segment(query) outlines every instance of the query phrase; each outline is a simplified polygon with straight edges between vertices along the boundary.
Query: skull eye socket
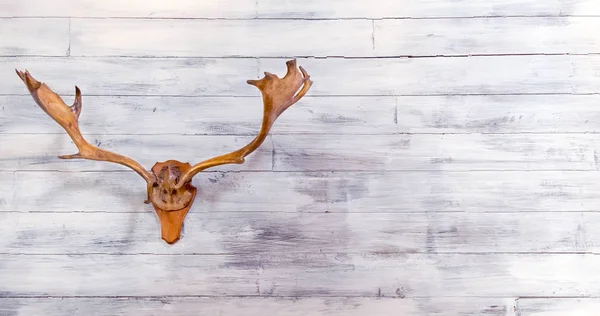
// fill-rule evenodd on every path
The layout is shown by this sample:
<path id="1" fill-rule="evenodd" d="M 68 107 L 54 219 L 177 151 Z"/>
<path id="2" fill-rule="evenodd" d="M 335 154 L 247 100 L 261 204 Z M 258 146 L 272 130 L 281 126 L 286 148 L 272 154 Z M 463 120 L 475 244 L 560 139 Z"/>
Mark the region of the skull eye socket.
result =
<path id="1" fill-rule="evenodd" d="M 166 194 L 169 192 L 165 189 L 163 189 L 163 193 Z"/>
<path id="2" fill-rule="evenodd" d="M 153 188 L 157 188 L 159 186 L 158 183 L 154 182 L 156 183 L 153 183 L 152 187 L 153 185 Z"/>
<path id="3" fill-rule="evenodd" d="M 177 192 L 174 188 L 171 192 L 172 195 L 175 195 Z"/>

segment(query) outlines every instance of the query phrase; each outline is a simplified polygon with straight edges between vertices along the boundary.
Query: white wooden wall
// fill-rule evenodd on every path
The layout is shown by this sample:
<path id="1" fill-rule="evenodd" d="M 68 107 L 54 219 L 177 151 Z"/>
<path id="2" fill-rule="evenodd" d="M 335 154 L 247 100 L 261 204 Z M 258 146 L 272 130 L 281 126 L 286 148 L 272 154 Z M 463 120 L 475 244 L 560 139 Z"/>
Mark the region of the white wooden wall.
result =
<path id="1" fill-rule="evenodd" d="M 126 315 L 227 315 L 482 316 L 596 316 L 600 311 L 600 198 L 600 0 L 129 0 L 0 0 L 0 316 Z M 151 206 L 144 204 L 145 186 L 135 173 L 118 165 L 91 161 L 63 161 L 55 156 L 76 152 L 71 140 L 34 103 L 13 69 L 27 69 L 72 102 L 75 84 L 83 90 L 82 132 L 98 146 L 133 157 L 149 168 L 157 161 L 172 159 L 194 162 L 235 149 L 249 141 L 259 128 L 262 106 L 259 91 L 244 81 L 261 77 L 264 70 L 284 74 L 286 59 L 295 57 L 315 81 L 309 95 L 289 110 L 276 122 L 268 141 L 242 165 L 224 166 L 198 175 L 194 180 L 200 191 L 186 222 L 182 240 L 171 247 L 160 240 L 158 222 Z"/>

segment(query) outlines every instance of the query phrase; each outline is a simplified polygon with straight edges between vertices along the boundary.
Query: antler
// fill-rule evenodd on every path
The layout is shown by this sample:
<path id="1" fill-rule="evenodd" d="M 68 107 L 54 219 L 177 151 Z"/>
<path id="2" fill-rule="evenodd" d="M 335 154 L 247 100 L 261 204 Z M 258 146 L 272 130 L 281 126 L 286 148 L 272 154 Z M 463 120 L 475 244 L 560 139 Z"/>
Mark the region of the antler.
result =
<path id="1" fill-rule="evenodd" d="M 298 71 L 296 60 L 286 61 L 287 69 L 287 73 L 281 80 L 277 75 L 267 72 L 264 73 L 266 76 L 259 80 L 248 80 L 247 83 L 256 86 L 262 93 L 264 106 L 262 123 L 258 135 L 247 145 L 233 152 L 212 158 L 196 164 L 182 175 L 177 185 L 178 188 L 190 182 L 195 175 L 205 169 L 225 164 L 240 164 L 244 163 L 245 157 L 255 151 L 265 140 L 274 122 L 283 112 L 302 98 L 308 91 L 312 84 L 310 77 L 301 65 Z M 300 91 L 297 90 L 302 87 Z"/>
<path id="2" fill-rule="evenodd" d="M 26 85 L 35 102 L 53 119 L 67 132 L 79 150 L 77 154 L 58 156 L 62 159 L 85 159 L 117 163 L 129 167 L 135 171 L 147 181 L 149 193 L 151 185 L 155 180 L 152 174 L 135 161 L 127 157 L 95 147 L 86 141 L 79 131 L 78 120 L 82 107 L 81 90 L 76 86 L 76 94 L 73 106 L 66 105 L 60 96 L 50 89 L 45 83 L 37 81 L 26 69 L 25 72 L 16 70 L 17 74 Z"/>

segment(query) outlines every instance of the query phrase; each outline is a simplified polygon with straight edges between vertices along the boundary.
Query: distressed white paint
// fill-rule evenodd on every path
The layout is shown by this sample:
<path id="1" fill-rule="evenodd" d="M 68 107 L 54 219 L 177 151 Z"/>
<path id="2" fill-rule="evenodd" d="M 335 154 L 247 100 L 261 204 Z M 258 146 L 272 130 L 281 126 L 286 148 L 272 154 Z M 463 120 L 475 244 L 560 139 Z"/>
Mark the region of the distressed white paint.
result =
<path id="1" fill-rule="evenodd" d="M 315 83 L 309 95 L 420 95 L 455 94 L 530 94 L 553 93 L 600 93 L 600 55 L 576 56 L 491 56 L 451 58 L 427 58 L 407 59 L 403 58 L 355 59 L 334 58 L 322 59 L 298 59 L 298 63 L 308 70 Z M 28 68 L 36 78 L 47 83 L 60 94 L 74 94 L 74 85 L 79 85 L 84 95 L 144 95 L 259 96 L 259 91 L 245 80 L 263 77 L 261 72 L 270 71 L 282 77 L 285 73 L 285 59 L 260 59 L 260 65 L 258 59 L 180 58 L 0 58 L 0 72 L 12 74 L 0 83 L 1 94 L 25 94 L 26 90 L 14 72 L 14 68 Z"/>
<path id="2" fill-rule="evenodd" d="M 381 56 L 421 56 L 487 54 L 583 54 L 600 52 L 600 39 L 589 31 L 600 28 L 600 20 L 596 17 L 553 17 L 551 18 L 493 18 L 455 19 L 437 19 L 429 20 L 417 19 L 387 20 L 378 20 L 374 22 L 374 44 L 376 55 Z"/>
<path id="3" fill-rule="evenodd" d="M 500 298 L 471 298 L 467 300 L 459 298 L 407 298 L 401 299 L 384 297 L 375 299 L 371 298 L 339 297 L 315 298 L 270 298 L 258 297 L 230 298 L 221 297 L 217 298 L 85 298 L 78 299 L 66 298 L 50 298 L 46 299 L 30 298 L 18 298 L 0 299 L 0 313 L 19 316 L 26 316 L 42 314 L 51 316 L 76 315 L 115 316 L 128 316 L 132 314 L 139 316 L 171 316 L 175 312 L 180 316 L 239 316 L 241 311 L 248 316 L 280 315 L 299 316 L 362 316 L 366 314 L 374 316 L 389 316 L 391 311 L 404 316 L 445 316 L 449 314 L 457 315 L 502 316 L 511 315 L 514 308 L 514 299 Z"/>
<path id="4" fill-rule="evenodd" d="M 222 173 L 206 172 L 194 178 L 194 184 L 202 190 L 191 212 L 265 212 L 318 213 L 335 212 L 370 213 L 375 216 L 380 213 L 462 212 L 476 213 L 483 212 L 517 213 L 528 212 L 594 212 L 600 210 L 600 202 L 596 197 L 600 188 L 599 173 L 594 171 L 489 171 L 465 172 L 431 171 L 389 172 L 333 172 L 312 173 L 258 172 Z M 1 172 L 0 211 L 13 212 L 152 212 L 151 206 L 140 203 L 146 198 L 142 178 L 130 171 L 118 172 L 15 172 Z M 265 193 L 277 187 L 277 195 L 273 196 Z M 31 185 L 41 182 L 45 185 Z"/>
<path id="5" fill-rule="evenodd" d="M 86 139 L 92 144 L 100 148 L 127 156 L 137 161 L 149 170 L 158 161 L 164 161 L 174 159 L 192 164 L 239 149 L 252 141 L 253 137 L 247 136 L 226 136 L 162 135 L 85 135 Z M 60 133 L 59 125 L 55 134 L 48 134 L 0 135 L 0 143 L 8 149 L 2 156 L 0 160 L 0 170 L 4 171 L 17 170 L 48 170 L 71 171 L 96 171 L 101 170 L 108 171 L 131 170 L 122 165 L 81 159 L 73 159 L 66 161 L 57 156 L 77 153 L 77 149 L 66 133 Z M 215 167 L 215 170 L 272 170 L 272 149 L 271 142 L 268 138 L 261 147 L 248 158 L 248 162 L 240 165 L 236 164 Z M 81 127 L 84 133 L 86 128 Z"/>
<path id="6" fill-rule="evenodd" d="M 237 20 L 233 21 L 217 20 L 145 20 L 141 19 L 123 20 L 109 20 L 73 19 L 71 27 L 72 36 L 70 53 L 74 56 L 155 56 L 232 57 L 239 56 L 243 57 L 332 56 L 373 56 L 372 35 L 372 23 L 366 20 L 318 21 L 290 20 Z"/>
<path id="7" fill-rule="evenodd" d="M 164 255 L 150 254 L 124 255 L 87 254 L 83 255 L 21 255 L 3 254 L 2 269 L 12 272 L 0 274 L 0 292 L 7 296 L 163 296 L 199 295 L 204 296 L 337 296 L 438 297 L 451 296 L 456 297 L 475 296 L 479 297 L 552 296 L 584 296 L 597 292 L 600 282 L 600 257 L 593 254 L 438 254 L 434 253 L 332 254 L 306 252 L 302 254 L 277 252 L 264 254 L 194 255 Z"/>
<path id="8" fill-rule="evenodd" d="M 518 311 L 520 312 L 522 316 L 551 316 L 574 315 L 595 315 L 600 308 L 600 300 L 597 298 L 569 298 L 558 299 L 526 298 L 518 298 L 516 306 Z"/>
<path id="9" fill-rule="evenodd" d="M 489 0 L 485 1 L 473 0 L 456 1 L 452 0 L 375 0 L 371 1 L 357 0 L 330 0 L 326 1 L 314 0 L 258 0 L 258 7 L 259 17 L 282 18 L 409 18 L 452 17 L 495 16 L 493 17 L 513 16 L 580 15 L 600 15 L 600 5 L 594 0 Z"/>
<path id="10" fill-rule="evenodd" d="M 600 209 L 597 142 L 600 57 L 595 32 L 600 6 L 596 0 L 457 1 L 441 0 L 415 1 L 322 1 L 304 0 L 146 1 L 0 0 L 0 18 L 0 31 L 0 148 L 0 314 L 15 315 L 311 315 L 468 315 L 503 316 L 589 314 L 598 310 L 594 299 L 579 299 L 598 294 L 598 213 Z M 155 162 L 173 158 L 193 162 L 239 148 L 252 138 L 260 123 L 260 92 L 244 81 L 261 77 L 263 70 L 284 75 L 286 59 L 295 56 L 320 56 L 298 59 L 316 82 L 308 95 L 279 119 L 266 143 L 242 165 L 215 168 L 232 172 L 204 172 L 193 179 L 200 193 L 187 219 L 182 240 L 171 247 L 160 241 L 158 223 L 151 206 L 142 203 L 146 196 L 142 178 L 125 168 L 101 162 L 60 160 L 55 156 L 75 152 L 73 145 L 58 127 L 36 106 L 13 69 L 28 69 L 72 103 L 75 84 L 84 92 L 81 129 L 92 143 L 136 158 L 148 168 Z M 414 54 L 422 58 L 394 58 Z"/>
<path id="11" fill-rule="evenodd" d="M 0 18 L 0 56 L 20 56 L 35 55 L 58 56 L 67 56 L 69 48 L 69 19 L 55 19 L 51 18 L 43 19 L 10 19 Z M 0 1 L 0 11 L 3 11 L 4 4 Z"/>
<path id="12" fill-rule="evenodd" d="M 335 170 L 339 171 L 376 170 L 460 170 L 464 171 L 481 170 L 598 170 L 598 163 L 600 148 L 600 135 L 592 134 L 457 134 L 439 135 L 420 134 L 416 135 L 340 135 L 332 142 L 330 136 L 324 135 L 276 135 L 272 136 L 274 149 L 274 171 L 320 171 Z M 366 148 L 360 144 L 370 144 Z"/>
<path id="13" fill-rule="evenodd" d="M 36 0 L 0 0 L 0 16 L 15 17 L 29 17 L 33 16 L 56 17 L 92 17 L 96 18 L 115 17 L 160 18 L 252 18 L 256 16 L 256 0 L 210 0 L 194 1 L 188 0 L 167 2 L 163 0 L 129 0 L 125 2 L 118 0 L 97 1 L 93 0 L 56 0 L 52 2 Z"/>
<path id="14" fill-rule="evenodd" d="M 172 246 L 160 242 L 160 231 L 158 221 L 150 206 L 144 213 L 56 213 L 52 212 L 36 213 L 0 212 L 0 245 L 3 252 L 13 254 L 86 254 L 93 248 L 95 253 L 122 254 L 154 253 L 159 254 L 257 254 L 274 255 L 278 252 L 301 254 L 308 253 L 411 253 L 424 252 L 447 253 L 458 252 L 481 253 L 507 252 L 520 253 L 540 252 L 549 253 L 600 253 L 600 213 L 565 212 L 525 213 L 518 215 L 503 213 L 436 213 L 433 208 L 431 213 L 385 213 L 375 214 L 363 212 L 349 213 L 245 212 L 211 209 L 204 202 L 207 196 L 198 196 L 200 206 L 186 217 L 185 228 L 181 241 Z M 225 200 L 231 199 L 225 191 L 221 198 Z M 547 231 L 547 226 L 556 227 L 552 232 Z"/>
<path id="15" fill-rule="evenodd" d="M 461 96 L 397 97 L 397 117 L 398 131 L 408 133 L 521 133 L 600 132 L 600 95 L 484 95 L 482 96 Z"/>
<path id="16" fill-rule="evenodd" d="M 107 97 L 85 96 L 83 109 L 79 121 L 82 128 L 87 133 L 108 135 L 131 134 L 195 134 L 218 135 L 257 135 L 262 118 L 263 105 L 260 96 L 252 97 L 145 97 L 141 96 Z M 271 134 L 389 134 L 397 132 L 396 115 L 396 99 L 392 97 L 315 97 L 307 96 L 279 117 L 271 130 Z M 60 133 L 60 127 L 45 114 L 33 101 L 30 96 L 0 96 L 0 134 L 39 133 Z M 581 128 L 580 122 L 563 120 L 564 124 L 574 125 L 564 129 Z M 198 115 L 187 115 L 195 112 Z M 590 129 L 594 124 L 588 124 Z"/>

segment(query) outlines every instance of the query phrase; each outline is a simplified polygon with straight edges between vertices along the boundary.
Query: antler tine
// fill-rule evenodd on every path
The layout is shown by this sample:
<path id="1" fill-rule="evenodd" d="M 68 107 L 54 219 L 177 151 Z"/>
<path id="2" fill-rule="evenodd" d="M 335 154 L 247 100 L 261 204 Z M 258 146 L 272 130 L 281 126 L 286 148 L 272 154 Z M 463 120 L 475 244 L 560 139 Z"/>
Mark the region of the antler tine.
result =
<path id="1" fill-rule="evenodd" d="M 203 170 L 223 164 L 241 164 L 245 162 L 245 157 L 253 152 L 263 143 L 276 119 L 286 110 L 302 98 L 308 91 L 312 85 L 309 75 L 301 65 L 298 70 L 296 59 L 286 61 L 287 68 L 287 72 L 285 76 L 281 78 L 274 74 L 265 71 L 263 79 L 257 80 L 248 80 L 247 83 L 256 86 L 262 94 L 264 107 L 263 112 L 263 117 L 259 133 L 249 144 L 233 152 L 212 158 L 199 163 L 193 166 L 181 177 L 177 185 L 178 188 L 190 182 L 195 175 Z"/>
<path id="2" fill-rule="evenodd" d="M 78 119 L 81 112 L 82 105 L 81 90 L 76 86 L 75 88 L 76 92 L 74 104 L 71 106 L 66 105 L 60 96 L 53 91 L 44 83 L 37 80 L 26 70 L 24 72 L 16 70 L 17 74 L 25 84 L 36 103 L 54 120 L 66 131 L 77 147 L 79 151 L 77 154 L 58 156 L 62 159 L 73 159 L 77 158 L 117 163 L 129 167 L 135 171 L 147 181 L 149 193 L 152 184 L 155 180 L 152 174 L 135 161 L 127 157 L 95 147 L 86 141 L 79 130 Z M 145 203 L 149 203 L 148 199 Z"/>

